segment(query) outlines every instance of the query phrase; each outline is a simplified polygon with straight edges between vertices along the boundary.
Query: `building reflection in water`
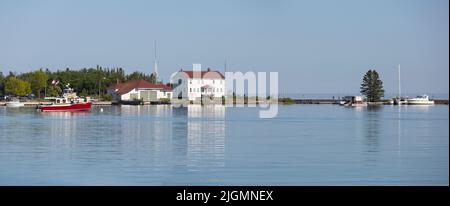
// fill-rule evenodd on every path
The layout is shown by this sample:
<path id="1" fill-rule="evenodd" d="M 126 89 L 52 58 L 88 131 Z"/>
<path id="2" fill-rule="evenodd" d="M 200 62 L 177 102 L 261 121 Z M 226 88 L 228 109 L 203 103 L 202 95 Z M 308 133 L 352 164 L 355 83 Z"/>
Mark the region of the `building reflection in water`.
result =
<path id="1" fill-rule="evenodd" d="M 188 166 L 192 169 L 198 166 L 207 167 L 217 167 L 224 166 L 225 152 L 225 106 L 221 105 L 208 105 L 204 106 L 198 105 L 189 105 L 187 113 L 188 114 L 187 131 L 187 148 Z"/>
<path id="2" fill-rule="evenodd" d="M 123 139 L 122 148 L 125 157 L 133 157 L 144 168 L 152 168 L 152 170 L 162 170 L 169 166 L 168 161 L 170 161 L 171 153 L 171 149 L 172 123 L 171 119 L 172 115 L 172 110 L 170 105 L 148 105 L 142 106 L 122 105 L 120 108 L 120 123 L 121 133 L 120 137 Z"/>
<path id="3" fill-rule="evenodd" d="M 166 171 L 188 171 L 209 170 L 224 166 L 225 152 L 225 106 L 221 105 L 191 105 L 179 108 L 168 105 L 129 106 L 124 105 L 120 106 L 105 107 L 103 113 L 94 110 L 89 113 L 73 113 L 67 112 L 42 114 L 50 121 L 49 125 L 53 142 L 52 147 L 69 156 L 70 159 L 77 160 L 80 164 L 93 166 L 115 162 L 121 164 L 114 167 L 125 168 L 132 173 L 137 173 L 145 171 L 156 171 L 160 175 L 169 177 Z"/>

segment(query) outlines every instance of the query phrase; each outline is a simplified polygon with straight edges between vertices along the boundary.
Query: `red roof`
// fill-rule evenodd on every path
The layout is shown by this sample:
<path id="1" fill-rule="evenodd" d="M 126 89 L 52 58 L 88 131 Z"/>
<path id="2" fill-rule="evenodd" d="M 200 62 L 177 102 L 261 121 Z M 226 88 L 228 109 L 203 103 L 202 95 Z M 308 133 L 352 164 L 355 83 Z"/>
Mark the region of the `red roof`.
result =
<path id="1" fill-rule="evenodd" d="M 206 71 L 196 72 L 197 77 L 205 78 L 220 79 L 225 79 L 224 75 L 218 71 L 213 71 L 208 69 L 208 71 Z M 193 78 L 194 76 L 194 71 L 186 71 L 182 70 L 179 72 L 183 72 L 188 75 L 189 78 Z"/>
<path id="2" fill-rule="evenodd" d="M 152 84 L 144 80 L 132 80 L 125 82 L 111 85 L 109 88 L 110 89 L 116 90 L 116 92 L 120 95 L 125 94 L 133 90 L 134 89 L 140 88 L 141 89 L 155 89 L 165 91 L 169 91 L 173 90 L 168 86 L 163 84 Z"/>

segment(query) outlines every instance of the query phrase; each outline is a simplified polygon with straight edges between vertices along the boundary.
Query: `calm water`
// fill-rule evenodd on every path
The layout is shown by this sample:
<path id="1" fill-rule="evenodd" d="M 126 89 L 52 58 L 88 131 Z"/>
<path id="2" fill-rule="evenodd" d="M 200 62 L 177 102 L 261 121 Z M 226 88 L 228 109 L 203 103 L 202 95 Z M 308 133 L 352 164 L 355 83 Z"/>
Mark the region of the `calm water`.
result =
<path id="1" fill-rule="evenodd" d="M 258 108 L 226 108 L 222 106 L 190 106 L 186 108 L 176 108 L 161 106 L 105 106 L 102 113 L 99 106 L 88 113 L 40 113 L 31 108 L 10 108 L 0 107 L 0 185 L 449 185 L 449 107 L 441 105 L 429 106 L 385 106 L 373 108 L 348 108 L 332 105 L 302 105 L 280 106 L 278 117 L 273 119 L 258 119 Z"/>

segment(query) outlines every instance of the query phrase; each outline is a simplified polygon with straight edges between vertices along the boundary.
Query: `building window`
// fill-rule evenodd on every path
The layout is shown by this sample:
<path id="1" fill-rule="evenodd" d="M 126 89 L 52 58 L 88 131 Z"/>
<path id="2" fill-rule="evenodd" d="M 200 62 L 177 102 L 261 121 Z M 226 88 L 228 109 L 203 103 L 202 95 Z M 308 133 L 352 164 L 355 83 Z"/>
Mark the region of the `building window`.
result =
<path id="1" fill-rule="evenodd" d="M 215 83 L 214 79 L 213 81 L 213 85 Z"/>
<path id="2" fill-rule="evenodd" d="M 182 84 L 182 79 L 179 79 L 178 82 L 178 84 Z"/>
<path id="3" fill-rule="evenodd" d="M 190 92 L 192 92 L 192 88 L 190 88 Z"/>
<path id="4" fill-rule="evenodd" d="M 192 84 L 192 80 L 190 80 L 190 84 Z"/>

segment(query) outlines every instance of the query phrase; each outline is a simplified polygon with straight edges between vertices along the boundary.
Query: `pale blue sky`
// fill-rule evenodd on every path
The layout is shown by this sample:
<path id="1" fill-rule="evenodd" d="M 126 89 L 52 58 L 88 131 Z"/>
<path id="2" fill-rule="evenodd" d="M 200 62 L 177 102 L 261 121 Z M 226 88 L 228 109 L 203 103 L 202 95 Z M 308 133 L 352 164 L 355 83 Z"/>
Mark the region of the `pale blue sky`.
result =
<path id="1" fill-rule="evenodd" d="M 281 92 L 310 93 L 357 93 L 362 76 L 370 67 L 379 70 L 387 92 L 396 91 L 396 64 L 402 64 L 402 86 L 405 93 L 448 93 L 449 83 L 449 4 L 447 0 L 366 0 L 263 1 L 253 0 L 203 1 L 143 1 L 87 1 L 41 0 L 37 1 L 11 0 L 0 0 L 0 71 L 24 72 L 42 67 L 52 69 L 93 67 L 97 64 L 112 67 L 122 67 L 128 72 L 135 70 L 151 72 L 153 68 L 153 41 L 157 39 L 160 74 L 166 81 L 172 72 L 177 71 L 180 67 L 191 68 L 193 63 L 200 63 L 204 66 L 223 70 L 224 58 L 228 59 L 229 70 L 250 71 L 279 71 Z"/>

